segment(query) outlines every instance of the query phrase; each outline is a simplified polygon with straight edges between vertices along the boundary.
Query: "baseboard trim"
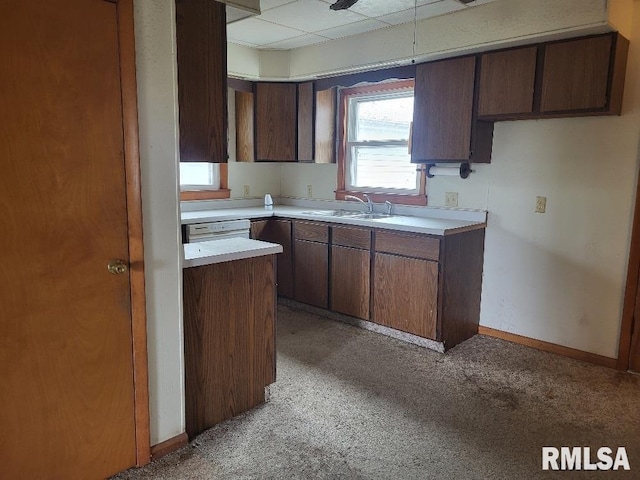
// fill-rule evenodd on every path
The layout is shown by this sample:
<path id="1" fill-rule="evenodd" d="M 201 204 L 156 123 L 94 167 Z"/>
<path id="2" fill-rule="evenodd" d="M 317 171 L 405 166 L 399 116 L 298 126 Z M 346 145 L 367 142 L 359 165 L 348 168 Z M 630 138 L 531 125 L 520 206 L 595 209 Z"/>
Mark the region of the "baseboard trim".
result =
<path id="1" fill-rule="evenodd" d="M 151 447 L 151 457 L 152 461 L 157 460 L 187 445 L 188 443 L 188 436 L 186 432 Z"/>
<path id="2" fill-rule="evenodd" d="M 483 326 L 479 326 L 479 334 L 493 337 L 530 347 L 543 351 L 552 353 L 610 368 L 617 368 L 617 359 L 603 356 L 547 342 Z"/>

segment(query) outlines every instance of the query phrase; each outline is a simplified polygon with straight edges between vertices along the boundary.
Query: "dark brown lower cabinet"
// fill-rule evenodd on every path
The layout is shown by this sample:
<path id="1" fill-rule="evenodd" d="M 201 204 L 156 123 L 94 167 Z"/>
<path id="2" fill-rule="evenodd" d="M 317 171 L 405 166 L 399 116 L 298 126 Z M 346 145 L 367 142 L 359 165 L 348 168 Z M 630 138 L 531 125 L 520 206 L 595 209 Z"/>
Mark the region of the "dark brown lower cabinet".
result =
<path id="1" fill-rule="evenodd" d="M 275 277 L 275 255 L 189 268 L 183 271 L 185 347 L 185 394 L 186 426 L 187 434 L 192 437 L 220 422 L 233 417 L 264 402 L 265 398 L 265 387 L 275 381 L 275 328 L 276 306 Z"/>
<path id="2" fill-rule="evenodd" d="M 383 253 L 375 253 L 374 262 L 374 282 L 373 321 L 386 326 L 431 339 L 437 339 L 438 285 L 438 262 Z"/>
<path id="3" fill-rule="evenodd" d="M 360 318 L 369 321 L 370 301 L 370 251 L 361 249 L 333 245 L 331 249 L 331 309 L 338 312 Z"/>
<path id="4" fill-rule="evenodd" d="M 324 308 L 328 308 L 328 277 L 329 257 L 328 244 L 304 240 L 295 239 L 294 242 L 294 274 L 295 278 L 294 295 L 295 300 L 320 307 Z"/>
<path id="5" fill-rule="evenodd" d="M 289 298 L 293 298 L 293 267 L 292 244 L 292 222 L 289 220 L 270 218 L 271 219 L 252 221 L 251 226 L 251 238 L 279 244 L 283 247 L 283 252 L 277 256 L 277 289 L 278 295 Z"/>
<path id="6" fill-rule="evenodd" d="M 385 230 L 376 230 L 372 288 L 373 302 L 372 321 L 383 325 L 441 342 L 445 351 L 478 333 L 482 284 L 484 241 L 484 228 L 443 236 L 432 236 Z"/>

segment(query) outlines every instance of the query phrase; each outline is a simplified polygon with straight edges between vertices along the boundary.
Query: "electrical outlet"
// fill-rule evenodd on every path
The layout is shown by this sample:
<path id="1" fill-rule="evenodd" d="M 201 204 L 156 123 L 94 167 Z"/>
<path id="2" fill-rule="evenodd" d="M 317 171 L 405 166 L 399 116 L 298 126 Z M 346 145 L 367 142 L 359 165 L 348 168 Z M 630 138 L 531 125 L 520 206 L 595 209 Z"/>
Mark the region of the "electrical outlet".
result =
<path id="1" fill-rule="evenodd" d="M 445 195 L 445 206 L 450 207 L 457 207 L 458 205 L 458 192 L 446 192 Z"/>
<path id="2" fill-rule="evenodd" d="M 542 196 L 537 196 L 536 199 L 535 209 L 535 213 L 545 213 L 546 209 L 546 197 Z"/>
<path id="3" fill-rule="evenodd" d="M 307 198 L 312 198 L 313 196 L 313 194 L 312 185 L 307 185 Z"/>
<path id="4" fill-rule="evenodd" d="M 244 185 L 243 188 L 243 195 L 244 197 L 248 197 L 250 194 L 250 186 L 248 185 Z"/>

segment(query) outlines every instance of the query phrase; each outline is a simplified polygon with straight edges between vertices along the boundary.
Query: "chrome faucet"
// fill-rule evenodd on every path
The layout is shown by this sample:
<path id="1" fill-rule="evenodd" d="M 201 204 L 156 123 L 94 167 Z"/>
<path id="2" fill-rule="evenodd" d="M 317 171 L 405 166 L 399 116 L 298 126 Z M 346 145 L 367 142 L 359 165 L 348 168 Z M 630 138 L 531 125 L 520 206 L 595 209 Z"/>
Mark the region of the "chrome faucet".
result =
<path id="1" fill-rule="evenodd" d="M 371 214 L 369 213 L 373 213 L 373 203 L 367 194 L 362 195 L 366 198 L 366 202 L 360 198 L 352 195 L 345 195 L 344 198 L 346 200 L 355 200 L 361 203 L 366 206 L 366 213 Z"/>
<path id="2" fill-rule="evenodd" d="M 385 201 L 385 204 L 387 208 L 387 213 L 388 215 L 392 215 L 393 211 L 393 204 L 389 201 Z"/>

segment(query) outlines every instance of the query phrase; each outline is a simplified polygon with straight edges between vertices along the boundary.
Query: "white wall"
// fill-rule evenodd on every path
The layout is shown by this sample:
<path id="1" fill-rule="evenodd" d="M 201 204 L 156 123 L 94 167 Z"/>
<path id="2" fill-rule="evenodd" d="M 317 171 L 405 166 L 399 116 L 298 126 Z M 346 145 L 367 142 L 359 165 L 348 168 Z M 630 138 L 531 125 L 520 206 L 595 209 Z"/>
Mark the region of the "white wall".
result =
<path id="1" fill-rule="evenodd" d="M 260 198 L 269 193 L 273 196 L 279 195 L 281 188 L 280 163 L 259 163 L 229 162 L 228 166 L 229 172 L 229 185 L 232 199 L 249 198 Z M 249 185 L 249 195 L 245 198 L 243 189 L 245 185 Z"/>
<path id="2" fill-rule="evenodd" d="M 281 195 L 290 197 L 307 198 L 307 186 L 311 184 L 312 190 L 312 198 L 322 200 L 335 200 L 335 192 L 337 184 L 337 164 L 291 164 L 282 164 L 281 175 Z"/>
<path id="3" fill-rule="evenodd" d="M 182 315 L 182 282 L 179 217 L 178 166 L 178 149 L 174 4 L 173 0 L 135 0 L 135 21 L 142 191 L 143 207 L 149 372 L 151 445 L 154 445 L 185 432 L 184 399 Z"/>

